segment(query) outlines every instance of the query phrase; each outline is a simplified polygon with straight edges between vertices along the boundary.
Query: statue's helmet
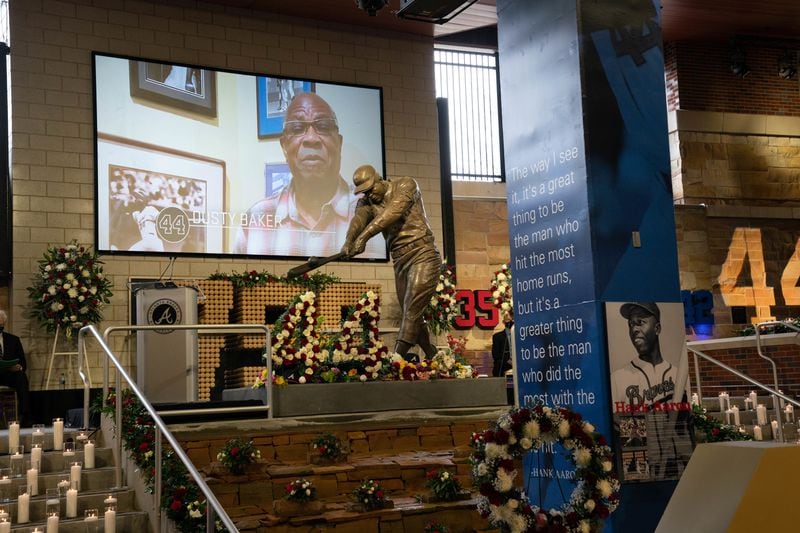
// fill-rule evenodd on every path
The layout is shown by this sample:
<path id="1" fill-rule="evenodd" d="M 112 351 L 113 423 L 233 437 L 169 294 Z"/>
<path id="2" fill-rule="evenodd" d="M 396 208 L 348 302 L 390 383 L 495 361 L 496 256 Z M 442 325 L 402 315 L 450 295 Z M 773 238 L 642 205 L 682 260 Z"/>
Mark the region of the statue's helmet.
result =
<path id="1" fill-rule="evenodd" d="M 355 186 L 355 193 L 358 194 L 366 192 L 372 189 L 377 181 L 381 179 L 381 177 L 372 165 L 362 165 L 355 170 L 353 177 L 353 182 Z"/>

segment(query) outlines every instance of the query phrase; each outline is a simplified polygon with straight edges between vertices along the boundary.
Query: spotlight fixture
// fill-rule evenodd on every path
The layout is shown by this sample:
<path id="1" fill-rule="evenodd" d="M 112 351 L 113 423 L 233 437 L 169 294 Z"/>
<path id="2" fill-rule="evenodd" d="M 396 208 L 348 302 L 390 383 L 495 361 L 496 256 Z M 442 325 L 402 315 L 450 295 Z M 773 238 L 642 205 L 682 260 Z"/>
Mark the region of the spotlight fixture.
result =
<path id="1" fill-rule="evenodd" d="M 797 68 L 798 64 L 797 57 L 797 53 L 792 53 L 788 50 L 784 50 L 778 60 L 778 76 L 783 79 L 789 80 L 794 79 L 797 74 Z"/>
<path id="2" fill-rule="evenodd" d="M 730 64 L 730 68 L 733 74 L 740 78 L 744 78 L 750 73 L 750 69 L 747 67 L 745 59 L 746 59 L 744 50 L 737 44 L 734 44 L 734 50 L 731 56 Z"/>
<path id="3" fill-rule="evenodd" d="M 389 3 L 389 0 L 356 0 L 356 4 L 358 8 L 363 10 L 367 12 L 369 16 L 376 16 L 377 11 L 378 11 L 382 8 Z"/>

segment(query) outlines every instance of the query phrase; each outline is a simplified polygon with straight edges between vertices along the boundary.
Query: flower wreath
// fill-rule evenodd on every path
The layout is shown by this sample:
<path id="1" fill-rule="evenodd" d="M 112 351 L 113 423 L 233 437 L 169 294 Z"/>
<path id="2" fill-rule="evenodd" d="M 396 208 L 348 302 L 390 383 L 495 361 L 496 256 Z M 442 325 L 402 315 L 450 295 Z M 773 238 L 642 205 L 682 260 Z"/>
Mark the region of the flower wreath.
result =
<path id="1" fill-rule="evenodd" d="M 348 313 L 342 324 L 341 333 L 334 343 L 331 357 L 333 364 L 347 375 L 364 376 L 363 380 L 378 378 L 387 362 L 388 354 L 388 349 L 381 339 L 378 326 L 380 318 L 380 299 L 374 291 L 369 291 L 362 295 L 358 302 Z"/>
<path id="2" fill-rule="evenodd" d="M 603 522 L 619 504 L 619 482 L 614 472 L 611 450 L 604 437 L 596 432 L 594 426 L 582 419 L 581 415 L 566 408 L 554 408 L 538 405 L 531 408 L 514 409 L 500 417 L 493 427 L 480 433 L 473 433 L 470 444 L 474 451 L 471 458 L 473 482 L 482 494 L 477 507 L 482 516 L 504 532 L 549 531 L 552 526 L 569 533 L 596 533 L 602 529 Z M 569 501 L 559 509 L 546 510 L 530 503 L 524 490 L 514 485 L 514 479 L 518 473 L 519 460 L 527 453 L 539 450 L 543 444 L 559 442 L 565 449 L 573 452 L 567 456 L 576 469 L 574 478 L 577 483 Z"/>
<path id="3" fill-rule="evenodd" d="M 102 319 L 102 306 L 110 302 L 112 282 L 105 275 L 102 262 L 95 251 L 91 251 L 74 240 L 62 247 L 50 246 L 42 259 L 38 261 L 38 273 L 28 290 L 32 303 L 31 316 L 39 321 L 51 333 L 61 328 L 69 339 L 75 331 L 86 325 L 99 323 Z"/>

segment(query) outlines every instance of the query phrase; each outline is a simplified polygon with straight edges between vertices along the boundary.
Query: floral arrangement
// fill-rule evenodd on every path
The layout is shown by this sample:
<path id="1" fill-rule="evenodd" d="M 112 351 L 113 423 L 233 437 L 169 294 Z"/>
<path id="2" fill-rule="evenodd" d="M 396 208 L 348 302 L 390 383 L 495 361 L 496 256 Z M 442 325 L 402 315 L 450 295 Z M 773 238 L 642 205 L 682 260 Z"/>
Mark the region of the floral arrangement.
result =
<path id="1" fill-rule="evenodd" d="M 311 501 L 316 499 L 316 489 L 311 481 L 307 480 L 304 478 L 300 478 L 287 484 L 285 487 L 285 499 L 290 501 L 305 502 Z"/>
<path id="2" fill-rule="evenodd" d="M 456 278 L 453 269 L 443 260 L 440 269 L 440 273 L 435 293 L 432 297 L 423 314 L 423 317 L 429 330 L 435 335 L 439 335 L 451 329 L 455 318 L 459 310 L 455 296 Z"/>
<path id="3" fill-rule="evenodd" d="M 500 319 L 504 324 L 508 324 L 513 321 L 512 274 L 508 264 L 503 264 L 498 271 L 495 272 L 491 282 L 490 290 L 492 293 L 492 300 L 494 305 L 499 311 L 500 315 Z"/>
<path id="4" fill-rule="evenodd" d="M 324 459 L 335 461 L 342 457 L 345 453 L 341 440 L 332 434 L 326 433 L 313 438 L 311 442 L 312 449 Z"/>
<path id="5" fill-rule="evenodd" d="M 177 530 L 183 533 L 194 533 L 206 529 L 206 502 L 199 488 L 193 482 L 185 466 L 171 449 L 166 449 L 162 455 L 162 498 L 160 503 L 168 518 L 174 522 Z M 154 452 L 155 427 L 152 419 L 139 401 L 127 388 L 121 395 L 123 428 L 122 439 L 124 449 L 128 451 L 143 478 L 149 493 L 154 492 L 155 459 Z M 105 399 L 100 398 L 100 405 L 94 408 L 115 421 L 117 396 L 112 388 Z M 218 519 L 215 523 L 215 531 L 227 531 Z"/>
<path id="6" fill-rule="evenodd" d="M 233 474 L 240 475 L 244 472 L 246 466 L 254 463 L 261 458 L 260 452 L 252 440 L 246 441 L 240 438 L 234 438 L 227 441 L 223 447 L 217 454 L 217 460 Z"/>
<path id="7" fill-rule="evenodd" d="M 273 381 L 277 386 L 289 383 L 369 381 L 398 379 L 407 380 L 438 378 L 466 378 L 475 377 L 476 373 L 463 356 L 466 340 L 448 335 L 448 347 L 440 351 L 430 360 L 424 360 L 418 363 L 410 363 L 397 354 L 390 357 L 388 348 L 381 339 L 378 325 L 380 318 L 380 299 L 374 291 L 367 291 L 348 312 L 337 337 L 320 335 L 318 326 L 322 321 L 316 305 L 316 295 L 312 290 L 296 297 L 273 327 L 272 343 Z M 268 378 L 266 367 L 255 380 L 253 388 L 263 387 Z"/>
<path id="8" fill-rule="evenodd" d="M 781 324 L 766 325 L 759 328 L 759 333 L 762 334 L 787 333 L 797 333 L 800 329 L 800 318 L 789 318 L 781 320 Z M 739 333 L 740 336 L 751 336 L 756 334 L 756 326 L 751 324 L 742 329 Z"/>
<path id="9" fill-rule="evenodd" d="M 388 356 L 388 349 L 380 338 L 378 324 L 380 317 L 380 298 L 372 291 L 368 291 L 359 300 L 353 308 L 349 310 L 346 317 L 342 323 L 340 335 L 333 344 L 332 357 L 332 362 L 338 373 L 331 368 L 332 375 L 325 375 L 325 381 L 334 381 L 340 375 L 343 381 L 349 381 L 355 378 L 363 381 L 379 378 L 384 370 L 384 364 Z"/>
<path id="10" fill-rule="evenodd" d="M 428 471 L 426 475 L 426 486 L 438 500 L 445 501 L 452 501 L 458 499 L 460 495 L 465 491 L 455 475 L 448 471 L 443 469 Z"/>
<path id="11" fill-rule="evenodd" d="M 450 529 L 447 526 L 437 522 L 428 522 L 425 526 L 422 533 L 450 533 Z"/>
<path id="12" fill-rule="evenodd" d="M 739 441 L 746 440 L 753 440 L 752 436 L 744 431 L 745 430 L 734 425 L 724 424 L 716 418 L 708 415 L 705 409 L 699 405 L 692 405 L 692 417 L 695 433 L 699 435 L 698 441 L 705 442 Z"/>
<path id="13" fill-rule="evenodd" d="M 367 510 L 381 509 L 387 506 L 389 501 L 386 496 L 385 492 L 378 482 L 370 479 L 366 479 L 353 491 L 353 496 L 357 503 L 362 505 Z"/>
<path id="14" fill-rule="evenodd" d="M 259 272 L 252 269 L 251 271 L 240 274 L 234 271 L 230 274 L 222 273 L 217 272 L 208 277 L 209 280 L 224 280 L 231 281 L 235 288 L 248 288 L 252 287 L 263 286 L 269 283 L 281 283 L 303 287 L 307 290 L 316 292 L 320 292 L 329 286 L 340 281 L 338 277 L 318 272 L 310 275 L 307 273 L 300 276 L 292 277 L 280 277 L 266 271 Z"/>
<path id="15" fill-rule="evenodd" d="M 317 326 L 321 321 L 318 309 L 315 304 L 316 296 L 313 291 L 309 291 L 297 296 L 274 326 L 272 333 L 272 358 L 275 374 L 287 381 L 292 380 L 303 384 L 317 376 L 321 364 L 327 362 L 329 355 L 329 351 L 320 335 Z"/>
<path id="16" fill-rule="evenodd" d="M 604 437 L 596 432 L 594 426 L 582 419 L 581 415 L 568 409 L 537 405 L 531 408 L 515 409 L 501 416 L 491 428 L 472 435 L 470 444 L 474 451 L 471 457 L 473 480 L 481 495 L 478 505 L 479 513 L 490 521 L 491 525 L 505 531 L 560 531 L 570 533 L 598 533 L 602 528 L 603 522 L 619 504 L 619 482 L 615 475 L 611 450 Z M 567 457 L 575 467 L 574 479 L 577 483 L 569 501 L 558 509 L 544 509 L 531 503 L 525 491 L 515 486 L 514 480 L 518 473 L 519 461 L 525 454 L 539 450 L 544 444 L 558 442 L 568 452 Z"/>
<path id="17" fill-rule="evenodd" d="M 96 324 L 102 320 L 101 307 L 110 301 L 112 284 L 103 271 L 103 262 L 99 260 L 97 254 L 73 240 L 70 244 L 62 247 L 48 247 L 43 259 L 39 260 L 38 274 L 35 278 L 32 286 L 28 288 L 29 296 L 33 302 L 31 316 L 43 324 L 48 332 L 54 332 L 60 327 L 69 339 L 72 335 L 73 331 L 89 324 Z"/>

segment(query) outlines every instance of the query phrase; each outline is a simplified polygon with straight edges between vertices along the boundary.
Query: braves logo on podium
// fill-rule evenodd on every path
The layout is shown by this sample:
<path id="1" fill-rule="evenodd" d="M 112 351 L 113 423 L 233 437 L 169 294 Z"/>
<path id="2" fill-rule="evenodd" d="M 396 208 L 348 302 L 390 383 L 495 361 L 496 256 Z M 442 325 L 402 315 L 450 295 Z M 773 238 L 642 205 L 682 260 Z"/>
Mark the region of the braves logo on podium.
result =
<path id="1" fill-rule="evenodd" d="M 182 317 L 181 309 L 176 301 L 169 299 L 159 299 L 152 303 L 148 310 L 147 315 L 148 325 L 152 325 L 163 326 L 180 324 Z M 156 330 L 156 333 L 163 334 L 168 334 L 175 330 L 168 330 Z"/>

